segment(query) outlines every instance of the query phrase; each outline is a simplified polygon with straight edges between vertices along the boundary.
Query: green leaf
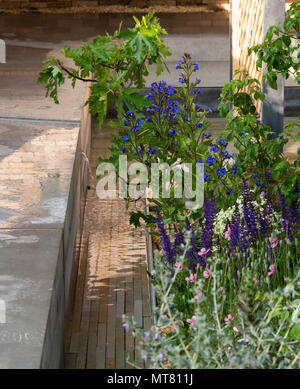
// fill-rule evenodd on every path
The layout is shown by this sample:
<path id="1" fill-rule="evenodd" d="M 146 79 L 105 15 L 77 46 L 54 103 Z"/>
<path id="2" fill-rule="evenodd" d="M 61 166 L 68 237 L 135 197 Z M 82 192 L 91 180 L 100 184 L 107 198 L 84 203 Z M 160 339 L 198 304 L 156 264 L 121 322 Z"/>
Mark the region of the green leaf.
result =
<path id="1" fill-rule="evenodd" d="M 289 36 L 285 35 L 283 35 L 282 38 L 283 41 L 286 46 L 290 46 L 291 42 L 291 38 Z"/>
<path id="2" fill-rule="evenodd" d="M 144 36 L 140 33 L 138 32 L 135 37 L 134 37 L 129 41 L 128 45 L 133 51 L 132 56 L 136 59 L 138 63 L 141 63 L 144 58 L 145 55 L 149 53 L 155 53 L 155 49 L 151 42 Z"/>
<path id="3" fill-rule="evenodd" d="M 290 329 L 289 334 L 289 338 L 295 340 L 299 340 L 300 338 L 300 322 L 296 324 Z"/>
<path id="4" fill-rule="evenodd" d="M 269 84 L 271 88 L 277 90 L 277 76 L 276 72 L 272 71 L 271 71 L 269 72 L 268 72 L 266 76 L 267 76 L 267 79 Z"/>

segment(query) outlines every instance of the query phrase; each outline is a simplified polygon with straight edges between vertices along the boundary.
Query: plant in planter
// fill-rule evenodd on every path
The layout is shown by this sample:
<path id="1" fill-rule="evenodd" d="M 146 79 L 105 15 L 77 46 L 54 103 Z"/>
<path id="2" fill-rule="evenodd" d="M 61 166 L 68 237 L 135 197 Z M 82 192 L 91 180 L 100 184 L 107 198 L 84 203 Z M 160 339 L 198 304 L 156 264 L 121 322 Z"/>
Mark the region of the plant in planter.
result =
<path id="1" fill-rule="evenodd" d="M 100 127 L 107 113 L 108 107 L 116 107 L 120 117 L 124 108 L 131 109 L 145 103 L 144 98 L 136 93 L 145 85 L 145 78 L 148 74 L 148 65 L 157 64 L 157 74 L 161 73 L 165 64 L 163 59 L 171 54 L 169 50 L 164 44 L 159 35 L 168 34 L 160 25 L 153 13 L 149 13 L 140 20 L 134 17 L 136 23 L 135 27 L 121 32 L 121 25 L 114 35 L 99 36 L 94 39 L 92 43 L 86 44 L 77 49 L 73 49 L 65 47 L 61 51 L 65 58 L 72 60 L 75 67 L 70 69 L 59 59 L 52 56 L 45 60 L 37 82 L 46 84 L 46 96 L 50 96 L 58 104 L 58 87 L 64 83 L 66 74 L 72 81 L 73 88 L 78 80 L 91 83 L 91 95 L 86 103 L 92 115 L 97 115 L 98 121 Z"/>

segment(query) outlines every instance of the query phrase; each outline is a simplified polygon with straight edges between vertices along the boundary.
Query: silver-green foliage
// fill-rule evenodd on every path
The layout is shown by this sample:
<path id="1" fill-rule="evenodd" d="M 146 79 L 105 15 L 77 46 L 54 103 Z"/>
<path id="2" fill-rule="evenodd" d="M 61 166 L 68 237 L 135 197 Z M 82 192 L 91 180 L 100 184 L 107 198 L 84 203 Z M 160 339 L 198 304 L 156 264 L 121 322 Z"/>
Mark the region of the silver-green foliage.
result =
<path id="1" fill-rule="evenodd" d="M 223 286 L 224 273 L 219 264 L 226 259 L 214 257 L 211 262 L 211 276 L 209 280 L 201 277 L 194 283 L 190 284 L 193 296 L 199 296 L 197 301 L 193 298 L 186 301 L 187 309 L 178 310 L 176 299 L 176 281 L 181 270 L 177 269 L 173 274 L 167 275 L 163 259 L 158 255 L 155 260 L 156 270 L 154 274 L 156 293 L 159 303 L 155 313 L 156 321 L 149 331 L 144 331 L 136 327 L 133 319 L 124 318 L 134 336 L 139 340 L 140 358 L 145 360 L 147 368 L 208 369 L 283 369 L 300 368 L 300 270 L 292 281 L 287 279 L 284 287 L 271 292 L 267 292 L 254 290 L 251 272 L 246 269 L 243 279 L 243 284 L 238 290 L 236 303 L 237 309 L 232 322 L 224 321 L 224 305 L 227 299 Z M 178 262 L 187 264 L 187 244 L 183 254 L 177 257 Z M 188 324 L 186 319 L 191 319 L 191 315 L 187 315 L 188 305 L 192 307 L 195 323 Z M 209 294 L 202 295 L 206 289 L 209 282 Z"/>

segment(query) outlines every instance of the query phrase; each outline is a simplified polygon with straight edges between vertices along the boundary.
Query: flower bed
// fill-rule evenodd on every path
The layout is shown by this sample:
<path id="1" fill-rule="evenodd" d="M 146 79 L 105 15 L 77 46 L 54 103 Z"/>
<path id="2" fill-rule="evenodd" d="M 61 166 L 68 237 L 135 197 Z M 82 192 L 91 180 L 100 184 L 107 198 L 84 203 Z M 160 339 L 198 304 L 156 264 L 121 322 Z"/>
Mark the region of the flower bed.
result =
<path id="1" fill-rule="evenodd" d="M 109 36 L 96 38 L 94 42 L 77 50 L 64 49 L 62 54 L 73 59 L 78 68 L 71 70 L 65 68 L 60 61 L 52 57 L 45 61 L 39 80 L 47 83 L 47 90 L 57 102 L 57 88 L 64 80 L 63 71 L 67 72 L 74 85 L 77 79 L 93 83 L 89 103 L 91 113 L 98 114 L 100 126 L 106 114 L 108 106 L 116 105 L 119 121 L 110 124 L 119 129 L 119 135 L 114 137 L 110 159 L 100 160 L 98 172 L 102 188 L 116 189 L 109 177 L 119 174 L 119 193 L 129 202 L 135 202 L 151 193 L 152 212 L 145 213 L 138 209 L 130 212 L 130 222 L 140 228 L 141 218 L 159 239 L 158 249 L 155 256 L 155 267 L 151 275 L 158 303 L 154 313 L 156 320 L 150 331 L 142 333 L 132 320 L 124 317 L 124 329 L 140 339 L 141 358 L 148 361 L 149 367 L 172 368 L 299 368 L 300 310 L 299 221 L 300 149 L 293 162 L 286 160 L 283 150 L 288 141 L 298 141 L 300 136 L 292 137 L 292 130 L 300 126 L 299 122 L 288 125 L 280 136 L 274 138 L 274 131 L 259 120 L 256 110 L 258 100 L 263 102 L 265 97 L 257 80 L 251 78 L 246 70 L 236 72 L 235 79 L 225 85 L 220 96 L 219 114 L 226 117 L 226 128 L 215 139 L 209 131 L 208 113 L 196 101 L 196 97 L 203 92 L 198 78 L 199 64 L 186 52 L 176 65 L 182 87 L 176 89 L 162 81 L 153 83 L 149 95 L 143 96 L 139 93 L 148 73 L 147 64 L 157 63 L 158 74 L 162 72 L 165 57 L 171 53 L 158 35 L 165 33 L 151 13 L 136 22 L 135 28 Z M 300 47 L 296 39 L 300 33 L 300 4 L 295 1 L 287 12 L 283 30 L 278 27 L 271 27 L 263 44 L 250 49 L 258 54 L 258 67 L 267 62 L 266 79 L 271 87 L 276 88 L 277 73 L 282 73 L 286 79 L 293 71 L 296 82 L 300 83 L 299 62 L 293 61 L 294 55 Z M 187 186 L 180 178 L 186 174 L 189 180 Z M 127 182 L 127 174 L 136 176 L 133 181 Z M 91 70 L 96 78 L 87 78 Z"/>

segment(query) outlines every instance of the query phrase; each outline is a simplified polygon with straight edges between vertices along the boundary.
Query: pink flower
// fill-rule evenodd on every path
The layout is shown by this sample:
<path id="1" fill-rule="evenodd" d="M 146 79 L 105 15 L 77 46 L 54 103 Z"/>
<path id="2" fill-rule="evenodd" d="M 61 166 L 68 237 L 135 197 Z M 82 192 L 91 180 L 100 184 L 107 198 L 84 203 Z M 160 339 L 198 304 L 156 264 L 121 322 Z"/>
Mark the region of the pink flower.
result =
<path id="1" fill-rule="evenodd" d="M 240 332 L 241 327 L 239 326 L 234 326 L 233 329 L 235 332 Z"/>
<path id="2" fill-rule="evenodd" d="M 269 267 L 269 268 L 268 276 L 272 276 L 270 275 L 274 274 L 275 270 L 275 265 L 273 264 L 272 263 Z"/>
<path id="3" fill-rule="evenodd" d="M 274 237 L 272 240 L 272 248 L 275 248 L 278 244 L 278 238 Z"/>
<path id="4" fill-rule="evenodd" d="M 187 277 L 184 279 L 188 282 L 195 282 L 197 279 L 197 274 L 195 273 L 193 274 L 192 274 L 188 277 Z"/>
<path id="5" fill-rule="evenodd" d="M 193 327 L 196 323 L 196 316 L 194 316 L 190 319 L 187 319 L 186 322 L 187 322 L 191 325 L 193 329 L 195 330 L 198 328 L 194 327 Z"/>
<path id="6" fill-rule="evenodd" d="M 196 297 L 194 297 L 197 302 L 199 299 L 199 295 L 201 297 L 206 296 L 200 291 L 201 292 L 197 295 L 194 296 Z"/>
<path id="7" fill-rule="evenodd" d="M 203 273 L 204 278 L 208 279 L 209 278 L 211 274 L 211 270 L 208 268 L 206 268 Z"/>
<path id="8" fill-rule="evenodd" d="M 224 318 L 225 322 L 228 323 L 232 322 L 234 319 L 234 318 L 230 313 L 228 316 Z"/>
<path id="9" fill-rule="evenodd" d="M 175 265 L 176 269 L 182 270 L 183 268 L 183 264 L 179 262 L 176 262 Z"/>
<path id="10" fill-rule="evenodd" d="M 229 239 L 231 234 L 231 230 L 229 226 L 227 230 L 225 233 L 225 239 Z"/>
<path id="11" fill-rule="evenodd" d="M 254 283 L 254 285 L 257 285 L 259 282 L 255 277 L 252 279 Z"/>
<path id="12" fill-rule="evenodd" d="M 207 254 L 210 250 L 211 249 L 202 248 L 198 253 L 199 257 L 200 256 Z"/>

